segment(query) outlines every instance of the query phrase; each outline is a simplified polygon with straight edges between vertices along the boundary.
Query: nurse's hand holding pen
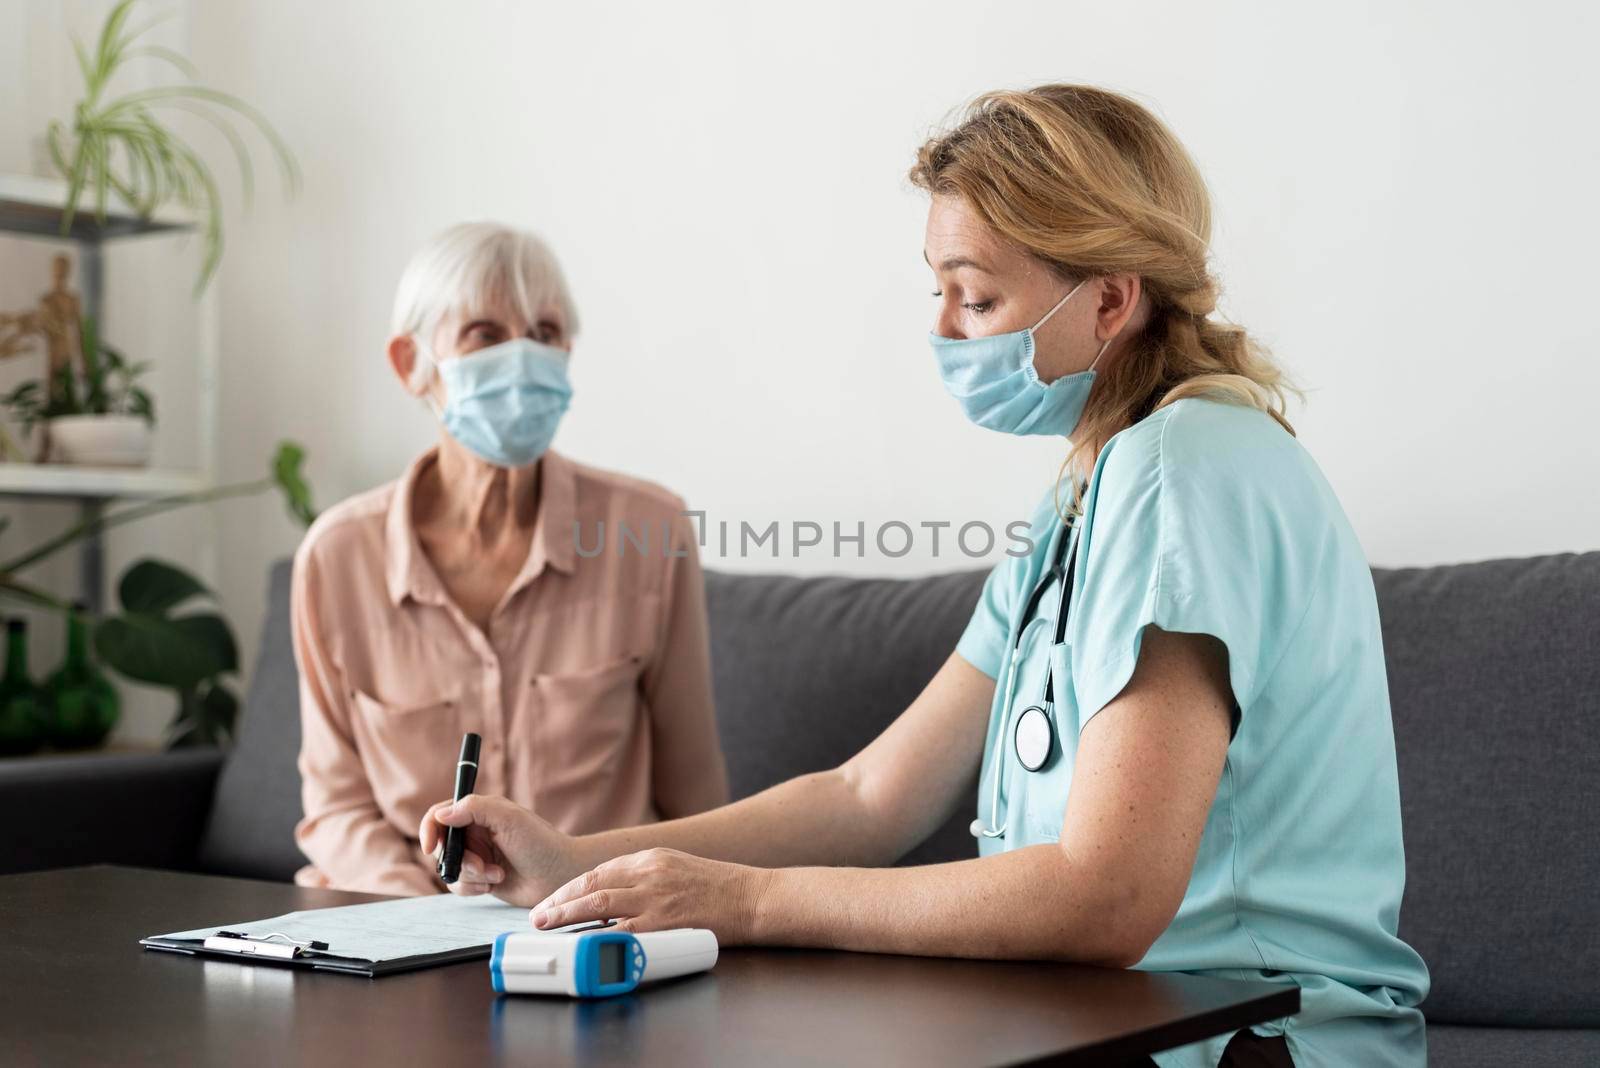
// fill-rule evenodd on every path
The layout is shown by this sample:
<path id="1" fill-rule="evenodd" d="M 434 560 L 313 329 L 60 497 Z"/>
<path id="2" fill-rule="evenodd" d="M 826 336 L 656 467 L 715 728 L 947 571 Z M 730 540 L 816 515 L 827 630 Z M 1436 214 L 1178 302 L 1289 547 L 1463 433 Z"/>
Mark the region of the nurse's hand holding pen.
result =
<path id="1" fill-rule="evenodd" d="M 433 805 L 420 821 L 419 836 L 424 852 L 435 853 L 443 847 L 446 828 L 464 828 L 467 836 L 460 877 L 449 889 L 463 897 L 491 893 L 511 904 L 532 905 L 562 883 L 573 866 L 572 839 L 526 809 L 502 797 L 471 794 L 458 801 L 446 800 Z"/>
<path id="2" fill-rule="evenodd" d="M 467 828 L 467 842 L 461 877 L 450 889 L 463 897 L 489 893 L 509 903 L 531 907 L 534 927 L 551 928 L 593 920 L 616 920 L 621 928 L 640 931 L 692 927 L 712 929 L 728 944 L 749 940 L 752 934 L 752 918 L 764 869 L 702 858 L 671 849 L 653 848 L 607 860 L 585 871 L 575 840 L 526 809 L 504 798 L 470 795 L 459 802 L 441 801 L 423 817 L 419 833 L 424 851 L 432 852 L 441 846 L 446 827 Z"/>

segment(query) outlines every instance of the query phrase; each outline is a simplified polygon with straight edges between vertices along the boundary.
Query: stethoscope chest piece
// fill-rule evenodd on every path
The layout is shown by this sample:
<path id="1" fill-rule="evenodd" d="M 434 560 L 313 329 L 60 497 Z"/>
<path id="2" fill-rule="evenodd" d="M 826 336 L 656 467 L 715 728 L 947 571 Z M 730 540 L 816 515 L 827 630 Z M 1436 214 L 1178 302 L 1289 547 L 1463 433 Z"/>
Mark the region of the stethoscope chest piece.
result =
<path id="1" fill-rule="evenodd" d="M 1013 733 L 1013 740 L 1015 753 L 1020 764 L 1027 772 L 1038 772 L 1049 762 L 1054 746 L 1054 730 L 1050 716 L 1042 705 L 1031 705 L 1018 716 Z"/>

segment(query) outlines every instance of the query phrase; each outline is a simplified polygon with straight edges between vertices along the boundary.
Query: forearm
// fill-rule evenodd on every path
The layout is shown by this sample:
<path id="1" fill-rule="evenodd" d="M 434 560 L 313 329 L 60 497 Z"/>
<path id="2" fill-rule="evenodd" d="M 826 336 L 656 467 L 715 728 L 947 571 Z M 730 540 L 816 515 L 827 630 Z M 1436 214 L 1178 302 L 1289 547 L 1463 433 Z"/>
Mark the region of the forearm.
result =
<path id="1" fill-rule="evenodd" d="M 726 764 L 721 750 L 711 706 L 708 677 L 702 687 L 686 687 L 690 696 L 687 702 L 680 696 L 664 703 L 660 696 L 652 707 L 653 726 L 652 785 L 656 809 L 664 819 L 682 818 L 703 813 L 728 804 L 730 795 Z"/>
<path id="2" fill-rule="evenodd" d="M 440 892 L 443 888 L 414 840 L 395 828 L 382 813 L 356 746 L 347 696 L 351 690 L 325 637 L 318 593 L 320 582 L 313 540 L 306 541 L 296 555 L 291 590 L 291 634 L 300 682 L 301 748 L 297 764 L 301 779 L 302 819 L 295 829 L 296 843 L 322 874 L 337 888 L 375 893 L 420 895 Z"/>
<path id="3" fill-rule="evenodd" d="M 742 801 L 693 816 L 654 825 L 601 833 L 576 840 L 578 871 L 622 855 L 654 847 L 671 848 L 704 857 L 763 867 L 802 865 L 856 865 L 870 867 L 891 864 L 937 828 L 961 799 L 969 797 L 982 749 L 984 720 L 994 692 L 994 681 L 954 653 L 909 709 L 869 746 L 839 768 L 790 780 Z"/>
<path id="4" fill-rule="evenodd" d="M 852 864 L 869 866 L 893 863 L 903 850 L 892 822 L 870 813 L 848 774 L 839 769 L 797 777 L 735 803 L 685 818 L 582 836 L 574 839 L 578 872 L 616 857 L 650 848 L 670 848 L 704 857 L 761 867 Z"/>
<path id="5" fill-rule="evenodd" d="M 687 516 L 678 516 L 670 538 L 675 553 L 670 559 L 662 605 L 659 648 L 644 673 L 643 689 L 649 709 L 654 799 L 657 810 L 664 818 L 688 817 L 729 803 L 727 770 L 720 745 L 709 658 L 709 631 L 702 575 L 696 550 L 696 536 Z"/>
<path id="6" fill-rule="evenodd" d="M 747 940 L 756 944 L 820 947 L 856 951 L 996 959 L 1051 959 L 1127 967 L 1141 958 L 1149 943 L 1138 922 L 1136 881 L 1119 888 L 1074 865 L 1066 851 L 1056 845 L 1038 845 L 979 859 L 910 868 L 876 869 L 810 867 L 757 873 Z"/>
<path id="7" fill-rule="evenodd" d="M 419 848 L 397 831 L 376 812 L 349 811 L 304 820 L 295 835 L 302 851 L 337 889 L 398 895 L 421 895 L 441 892 L 444 888 Z"/>
<path id="8" fill-rule="evenodd" d="M 375 868 L 359 877 L 347 885 L 342 884 L 342 888 L 363 892 L 396 896 L 423 896 L 442 893 L 448 889 L 436 876 L 431 865 L 415 861 L 400 861 L 387 866 Z"/>

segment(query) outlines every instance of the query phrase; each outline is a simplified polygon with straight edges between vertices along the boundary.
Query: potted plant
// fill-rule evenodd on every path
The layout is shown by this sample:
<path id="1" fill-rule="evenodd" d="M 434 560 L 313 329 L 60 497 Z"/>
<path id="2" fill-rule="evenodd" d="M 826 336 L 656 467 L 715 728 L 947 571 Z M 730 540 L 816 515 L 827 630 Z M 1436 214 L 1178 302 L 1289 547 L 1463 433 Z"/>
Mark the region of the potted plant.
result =
<path id="1" fill-rule="evenodd" d="M 258 111 L 232 95 L 196 83 L 197 73 L 186 58 L 164 47 L 134 45 L 154 21 L 130 31 L 127 21 L 137 0 L 122 0 L 110 11 L 93 53 L 73 41 L 86 92 L 74 109 L 70 129 L 58 120 L 47 127 L 47 143 L 52 161 L 68 183 L 61 233 L 67 234 L 86 194 L 92 190 L 97 220 L 106 221 L 109 194 L 114 193 L 146 219 L 165 203 L 176 201 L 201 218 L 205 254 L 195 289 L 200 293 L 216 271 L 223 249 L 221 199 L 215 174 L 193 147 L 160 120 L 155 109 L 168 108 L 198 116 L 224 135 L 237 161 L 246 202 L 253 194 L 253 171 L 250 153 L 234 120 L 241 117 L 265 136 L 280 166 L 286 190 L 292 194 L 299 185 L 298 165 L 284 141 Z M 128 59 L 142 56 L 161 60 L 174 68 L 183 80 L 109 97 L 107 86 Z"/>
<path id="2" fill-rule="evenodd" d="M 1 398 L 0 402 L 28 435 L 37 424 L 44 424 L 45 461 L 98 466 L 142 466 L 148 460 L 155 415 L 153 398 L 137 382 L 148 371 L 148 363 L 130 363 L 119 351 L 100 341 L 94 318 L 85 316 L 78 332 L 80 344 L 79 362 L 58 366 L 46 381 L 29 380 Z"/>
<path id="3" fill-rule="evenodd" d="M 120 611 L 89 621 L 75 607 L 17 575 L 89 536 L 178 508 L 278 489 L 291 515 L 305 527 L 315 519 L 310 489 L 301 471 L 305 451 L 293 442 L 282 442 L 274 454 L 267 474 L 259 479 L 149 501 L 86 520 L 9 559 L 0 559 L 0 601 L 60 611 L 82 631 L 85 643 L 92 628 L 92 648 L 99 661 L 127 679 L 171 689 L 178 703 L 166 737 L 171 747 L 220 744 L 230 737 L 239 703 L 227 678 L 238 673 L 237 647 L 230 625 L 217 610 L 194 602 L 215 601 L 215 595 L 191 574 L 171 563 L 146 558 L 130 566 L 117 584 Z M 9 521 L 0 515 L 0 535 Z"/>

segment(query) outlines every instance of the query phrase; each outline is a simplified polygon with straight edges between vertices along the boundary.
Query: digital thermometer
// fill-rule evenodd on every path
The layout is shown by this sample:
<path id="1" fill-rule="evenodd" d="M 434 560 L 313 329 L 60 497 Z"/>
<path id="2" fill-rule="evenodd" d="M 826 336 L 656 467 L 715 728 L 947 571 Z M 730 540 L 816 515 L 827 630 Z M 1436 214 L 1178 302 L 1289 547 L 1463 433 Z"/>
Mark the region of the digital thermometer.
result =
<path id="1" fill-rule="evenodd" d="M 608 927 L 570 932 L 509 932 L 496 937 L 490 961 L 491 982 L 496 993 L 527 993 L 592 998 L 608 997 L 630 992 L 641 984 L 707 970 L 717 961 L 718 945 L 714 932 L 704 929 L 681 929 L 635 934 Z"/>

